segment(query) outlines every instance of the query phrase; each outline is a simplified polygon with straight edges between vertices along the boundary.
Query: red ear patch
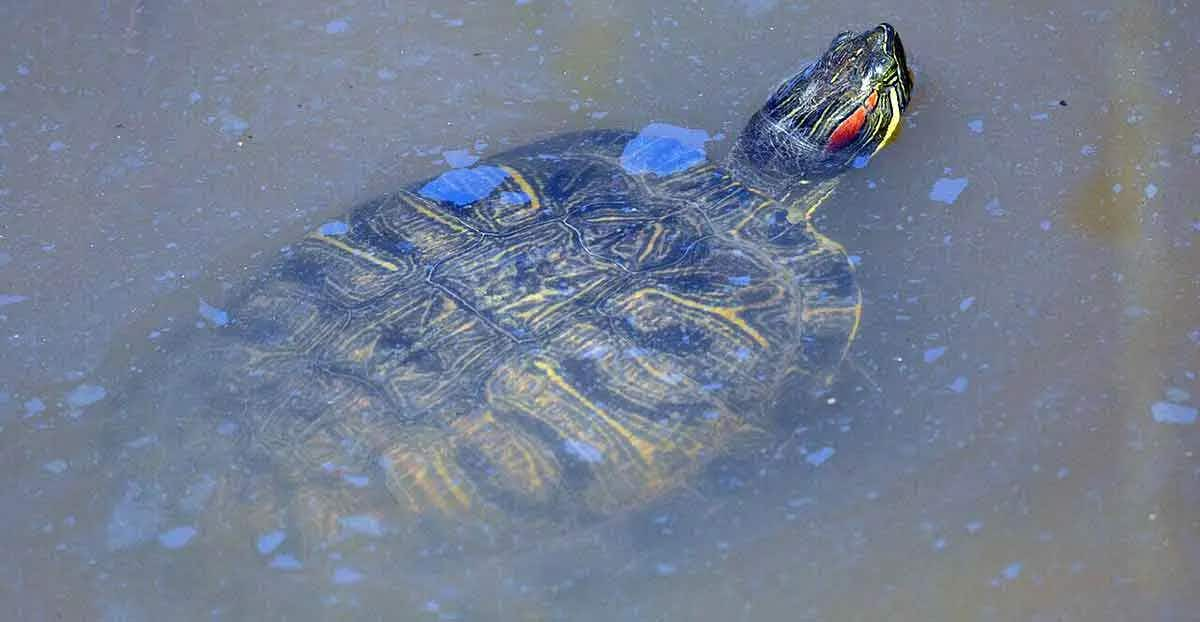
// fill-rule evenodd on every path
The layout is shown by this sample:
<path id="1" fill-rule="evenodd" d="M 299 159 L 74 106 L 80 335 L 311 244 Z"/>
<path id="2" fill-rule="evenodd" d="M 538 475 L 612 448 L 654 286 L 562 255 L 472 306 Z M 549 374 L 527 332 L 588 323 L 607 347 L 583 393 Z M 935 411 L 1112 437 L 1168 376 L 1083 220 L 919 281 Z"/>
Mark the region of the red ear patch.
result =
<path id="1" fill-rule="evenodd" d="M 858 135 L 865 123 L 867 112 L 865 107 L 859 106 L 855 111 L 839 124 L 832 134 L 827 145 L 827 150 L 832 151 L 840 149 L 853 141 Z"/>

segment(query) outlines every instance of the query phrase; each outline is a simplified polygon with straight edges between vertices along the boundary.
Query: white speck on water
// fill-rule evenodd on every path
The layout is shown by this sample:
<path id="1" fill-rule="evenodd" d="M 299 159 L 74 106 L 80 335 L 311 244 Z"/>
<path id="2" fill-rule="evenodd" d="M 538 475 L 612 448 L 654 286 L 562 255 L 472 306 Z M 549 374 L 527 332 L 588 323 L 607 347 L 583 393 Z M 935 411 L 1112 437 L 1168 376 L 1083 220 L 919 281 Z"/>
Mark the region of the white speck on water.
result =
<path id="1" fill-rule="evenodd" d="M 102 387 L 85 383 L 78 386 L 71 390 L 65 397 L 66 403 L 73 408 L 81 408 L 95 403 L 103 399 L 107 394 L 106 390 Z"/>
<path id="2" fill-rule="evenodd" d="M 343 481 L 357 488 L 364 488 L 368 486 L 370 482 L 370 478 L 368 476 L 360 474 L 347 474 L 342 475 Z"/>
<path id="3" fill-rule="evenodd" d="M 1194 424 L 1197 418 L 1198 412 L 1196 408 L 1164 401 L 1154 403 L 1151 407 L 1151 413 L 1154 420 L 1159 423 L 1181 425 L 1187 425 Z"/>
<path id="4" fill-rule="evenodd" d="M 1114 183 L 1111 189 L 1114 194 L 1119 194 L 1123 189 L 1123 185 L 1120 183 Z"/>
<path id="5" fill-rule="evenodd" d="M 747 286 L 751 284 L 751 276 L 747 275 L 740 275 L 734 276 L 727 277 L 728 282 L 733 285 L 738 286 Z"/>
<path id="6" fill-rule="evenodd" d="M 1046 231 L 1050 231 L 1052 227 L 1051 221 L 1047 220 L 1042 220 L 1039 224 L 1041 230 Z"/>
<path id="7" fill-rule="evenodd" d="M 44 403 L 41 399 L 35 397 L 28 400 L 24 403 L 25 412 L 24 417 L 31 417 L 36 416 L 46 410 L 46 407 Z"/>
<path id="8" fill-rule="evenodd" d="M 970 131 L 977 134 L 982 133 L 984 126 L 983 120 L 979 119 L 968 121 L 967 125 Z"/>
<path id="9" fill-rule="evenodd" d="M 924 352 L 923 357 L 924 362 L 928 364 L 935 362 L 941 358 L 946 353 L 947 348 L 943 346 L 929 349 Z"/>
<path id="10" fill-rule="evenodd" d="M 947 204 L 953 204 L 957 199 L 961 193 L 968 185 L 968 180 L 965 176 L 958 178 L 940 178 L 936 180 L 929 194 L 930 200 L 941 202 Z"/>
<path id="11" fill-rule="evenodd" d="M 7 87 L 4 83 L 0 83 L 0 93 L 3 93 L 7 91 Z"/>
<path id="12" fill-rule="evenodd" d="M 65 460 L 57 459 L 46 463 L 43 465 L 43 469 L 48 472 L 55 474 L 63 474 L 68 468 L 68 464 Z"/>
<path id="13" fill-rule="evenodd" d="M 862 263 L 862 257 L 858 255 L 848 255 L 848 259 L 852 266 L 859 267 Z"/>
<path id="14" fill-rule="evenodd" d="M 217 433 L 223 436 L 229 436 L 237 432 L 238 426 L 235 422 L 226 421 L 221 423 L 217 427 Z"/>
<path id="15" fill-rule="evenodd" d="M 335 569 L 332 579 L 335 584 L 342 585 L 347 585 L 359 582 L 365 577 L 362 573 L 350 567 L 343 566 Z"/>
<path id="16" fill-rule="evenodd" d="M 161 546 L 168 549 L 179 549 L 187 545 L 197 533 L 196 528 L 189 526 L 179 526 L 171 529 L 159 535 L 158 540 Z"/>
<path id="17" fill-rule="evenodd" d="M 1022 569 L 1022 565 L 1019 561 L 1006 566 L 1002 572 L 1003 578 L 1008 581 L 1012 581 L 1018 578 Z"/>
<path id="18" fill-rule="evenodd" d="M 677 570 L 675 565 L 665 562 L 660 562 L 656 564 L 655 571 L 660 576 L 670 576 L 675 574 Z"/>
<path id="19" fill-rule="evenodd" d="M 1057 479 L 1061 480 L 1067 478 L 1070 472 L 1069 468 L 1065 467 L 1061 467 L 1057 470 L 1056 475 Z"/>
<path id="20" fill-rule="evenodd" d="M 1190 392 L 1177 387 L 1168 387 L 1165 391 L 1165 396 L 1168 401 L 1179 403 L 1186 402 L 1191 398 Z"/>
<path id="21" fill-rule="evenodd" d="M 830 459 L 836 452 L 834 448 L 827 446 L 818 450 L 808 453 L 805 457 L 806 462 L 813 466 L 820 466 Z"/>
<path id="22" fill-rule="evenodd" d="M 384 528 L 382 524 L 376 517 L 366 514 L 358 514 L 339 518 L 338 523 L 344 529 L 351 532 L 374 537 L 379 537 L 384 535 Z"/>
<path id="23" fill-rule="evenodd" d="M 326 33 L 331 34 L 341 34 L 347 32 L 349 29 L 349 24 L 346 20 L 336 19 L 328 22 L 325 26 Z"/>
<path id="24" fill-rule="evenodd" d="M 199 103 L 203 98 L 201 94 L 196 91 L 192 91 L 189 95 L 189 103 L 193 104 Z"/>
<path id="25" fill-rule="evenodd" d="M 1158 192 L 1158 189 L 1156 185 L 1152 183 L 1145 185 L 1144 194 L 1147 199 L 1154 199 Z"/>
<path id="26" fill-rule="evenodd" d="M 603 461 L 603 454 L 600 449 L 588 443 L 574 439 L 566 439 L 563 444 L 566 451 L 580 461 L 588 463 L 599 463 Z"/>
<path id="27" fill-rule="evenodd" d="M 29 300 L 26 296 L 10 294 L 0 294 L 0 307 L 15 304 Z"/>
<path id="28" fill-rule="evenodd" d="M 1003 216 L 1007 212 L 1002 208 L 998 198 L 993 197 L 984 205 L 984 209 L 990 216 L 997 217 Z"/>
<path id="29" fill-rule="evenodd" d="M 229 322 L 229 317 L 226 311 L 208 304 L 207 302 L 201 299 L 198 306 L 198 312 L 200 316 L 215 326 L 221 327 L 226 326 Z"/>
<path id="30" fill-rule="evenodd" d="M 318 231 L 321 235 L 332 236 L 343 235 L 349 232 L 349 228 L 348 224 L 342 221 L 331 221 L 321 225 L 318 229 Z"/>
<path id="31" fill-rule="evenodd" d="M 1086 157 L 1091 157 L 1097 153 L 1097 149 L 1094 145 L 1088 144 L 1084 144 L 1080 149 L 1080 154 Z"/>
<path id="32" fill-rule="evenodd" d="M 945 549 L 948 543 L 945 538 L 936 538 L 933 543 L 933 548 L 939 551 Z"/>
<path id="33" fill-rule="evenodd" d="M 398 77 L 397 73 L 389 69 L 385 68 L 380 68 L 376 73 L 377 78 L 382 81 L 390 81 L 394 80 Z"/>
<path id="34" fill-rule="evenodd" d="M 965 298 L 960 302 L 959 307 L 960 312 L 964 312 L 971 308 L 975 301 L 975 297 L 971 296 Z"/>
<path id="35" fill-rule="evenodd" d="M 22 76 L 28 76 L 30 73 L 30 69 L 25 64 L 21 64 L 17 66 L 17 73 Z"/>
<path id="36" fill-rule="evenodd" d="M 56 152 L 64 150 L 66 148 L 66 144 L 60 141 L 52 141 L 48 146 L 48 151 L 52 152 Z"/>
<path id="37" fill-rule="evenodd" d="M 946 387 L 955 393 L 961 394 L 965 392 L 969 386 L 969 382 L 967 378 L 963 376 L 958 376 Z"/>
<path id="38" fill-rule="evenodd" d="M 274 557 L 269 564 L 270 568 L 281 570 L 297 570 L 302 568 L 302 564 L 297 559 L 291 555 L 285 554 L 281 554 Z"/>
<path id="39" fill-rule="evenodd" d="M 1030 120 L 1038 121 L 1047 120 L 1049 117 L 1048 113 L 1042 112 L 1037 113 L 1030 113 Z"/>
<path id="40" fill-rule="evenodd" d="M 256 540 L 256 548 L 260 554 L 265 555 L 272 553 L 276 548 L 286 540 L 286 533 L 280 530 L 276 530 L 262 535 Z"/>
<path id="41" fill-rule="evenodd" d="M 442 156 L 447 163 L 453 168 L 463 168 L 473 166 L 480 158 L 471 154 L 465 148 L 460 150 L 450 150 L 442 152 Z"/>
<path id="42" fill-rule="evenodd" d="M 970 534 L 974 535 L 979 533 L 983 528 L 983 523 L 980 521 L 969 521 L 965 526 L 966 531 Z"/>
<path id="43" fill-rule="evenodd" d="M 1194 143 L 1191 148 L 1191 154 L 1194 155 L 1200 155 L 1200 143 Z"/>

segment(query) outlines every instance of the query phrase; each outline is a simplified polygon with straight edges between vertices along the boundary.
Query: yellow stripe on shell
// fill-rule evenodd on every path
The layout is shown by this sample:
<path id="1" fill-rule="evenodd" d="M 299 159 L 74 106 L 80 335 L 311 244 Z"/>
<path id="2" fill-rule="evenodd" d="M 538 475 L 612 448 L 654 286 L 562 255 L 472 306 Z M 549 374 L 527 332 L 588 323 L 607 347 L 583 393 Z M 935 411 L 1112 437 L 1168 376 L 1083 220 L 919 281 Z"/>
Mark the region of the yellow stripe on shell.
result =
<path id="1" fill-rule="evenodd" d="M 538 196 L 533 187 L 525 178 L 525 177 L 514 168 L 504 165 L 499 165 L 499 168 L 503 170 L 510 175 L 510 176 L 521 190 L 530 200 L 530 209 L 536 212 L 540 210 L 540 202 Z"/>
<path id="2" fill-rule="evenodd" d="M 320 234 L 313 234 L 308 237 L 330 245 L 347 252 L 354 256 L 392 272 L 400 271 L 400 267 L 394 263 L 381 259 L 369 252 L 355 247 L 334 238 Z"/>
<path id="3" fill-rule="evenodd" d="M 701 311 L 715 315 L 734 325 L 764 349 L 768 349 L 770 345 L 768 340 L 741 317 L 738 312 L 743 307 L 719 307 L 698 302 L 689 299 L 672 293 L 655 289 L 644 289 L 634 293 L 630 296 L 631 300 L 650 294 L 661 296 L 675 303 L 691 309 Z"/>
<path id="4" fill-rule="evenodd" d="M 623 424 L 615 419 L 581 393 L 557 372 L 554 366 L 544 361 L 535 361 L 534 365 L 545 374 L 552 383 L 565 392 L 595 415 L 604 423 L 622 437 L 637 453 L 642 460 L 647 464 L 652 461 L 655 450 L 653 446 L 634 434 Z"/>

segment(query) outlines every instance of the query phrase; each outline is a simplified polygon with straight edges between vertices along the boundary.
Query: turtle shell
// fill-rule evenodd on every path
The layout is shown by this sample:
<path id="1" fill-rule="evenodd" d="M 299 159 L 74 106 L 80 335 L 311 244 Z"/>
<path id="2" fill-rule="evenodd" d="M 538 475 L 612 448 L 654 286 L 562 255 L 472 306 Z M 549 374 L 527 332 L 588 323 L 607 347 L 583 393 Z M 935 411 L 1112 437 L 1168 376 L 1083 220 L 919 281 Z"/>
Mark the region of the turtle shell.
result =
<path id="1" fill-rule="evenodd" d="M 220 384 L 254 441 L 289 480 L 314 490 L 347 488 L 339 474 L 375 474 L 405 510 L 422 516 L 490 516 L 534 513 L 582 517 L 607 515 L 665 494 L 751 431 L 787 389 L 823 387 L 842 358 L 857 326 L 860 299 L 845 252 L 764 193 L 745 186 L 703 158 L 703 153 L 674 138 L 624 132 L 584 132 L 532 144 L 371 201 L 286 249 L 276 266 L 245 285 L 227 306 L 231 321 L 219 330 Z"/>

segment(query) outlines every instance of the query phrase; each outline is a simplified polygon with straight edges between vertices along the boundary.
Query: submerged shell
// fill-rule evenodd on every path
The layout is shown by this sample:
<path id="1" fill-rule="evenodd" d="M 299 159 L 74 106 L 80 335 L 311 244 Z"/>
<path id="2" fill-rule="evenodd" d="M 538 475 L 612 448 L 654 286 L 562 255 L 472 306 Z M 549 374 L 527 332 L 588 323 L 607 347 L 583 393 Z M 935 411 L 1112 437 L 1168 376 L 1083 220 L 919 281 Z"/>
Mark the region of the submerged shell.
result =
<path id="1" fill-rule="evenodd" d="M 247 284 L 227 306 L 230 321 L 216 328 L 222 412 L 234 414 L 287 479 L 312 501 L 353 493 L 345 475 L 383 483 L 404 508 L 419 516 L 603 516 L 673 490 L 747 431 L 791 382 L 822 387 L 841 360 L 859 319 L 859 294 L 843 249 L 816 233 L 805 219 L 793 224 L 779 204 L 696 156 L 696 145 L 671 135 L 591 132 L 563 136 L 513 151 L 365 204 L 336 227 L 324 227 L 290 248 L 272 271 Z"/>

